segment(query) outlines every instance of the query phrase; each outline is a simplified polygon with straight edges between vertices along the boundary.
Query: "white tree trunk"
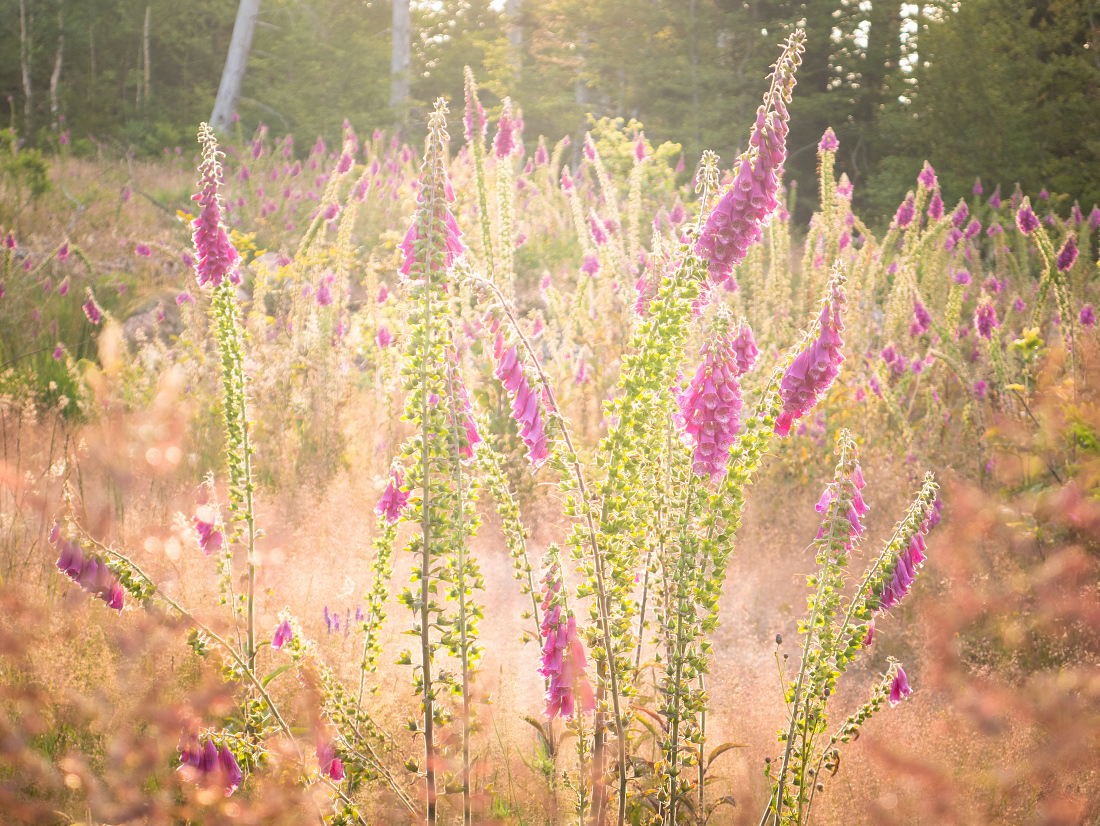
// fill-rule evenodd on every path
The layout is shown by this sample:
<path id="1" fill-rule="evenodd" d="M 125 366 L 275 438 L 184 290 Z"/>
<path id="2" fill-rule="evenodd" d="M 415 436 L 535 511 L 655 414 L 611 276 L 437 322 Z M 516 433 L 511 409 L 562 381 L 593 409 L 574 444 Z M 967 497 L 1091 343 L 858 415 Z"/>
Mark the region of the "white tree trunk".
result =
<path id="1" fill-rule="evenodd" d="M 229 128 L 239 100 L 256 22 L 261 0 L 240 0 L 228 55 L 210 121 L 211 128 L 223 131 Z"/>
<path id="2" fill-rule="evenodd" d="M 144 24 L 143 43 L 144 87 L 144 97 L 145 105 L 148 106 L 150 101 L 150 84 L 151 80 L 150 57 L 150 38 L 151 16 L 151 5 L 147 5 Z"/>
<path id="3" fill-rule="evenodd" d="M 20 0 L 20 42 L 21 50 L 20 55 L 22 80 L 24 96 L 24 140 L 30 139 L 32 132 L 32 114 L 33 110 L 32 87 L 30 68 L 31 49 L 30 30 L 26 10 L 26 0 Z"/>
<path id="4" fill-rule="evenodd" d="M 391 88 L 390 106 L 394 109 L 398 123 L 403 123 L 406 115 L 405 108 L 409 92 L 410 39 L 411 35 L 410 22 L 410 0 L 393 0 L 392 27 Z"/>
<path id="5" fill-rule="evenodd" d="M 54 66 L 50 81 L 50 97 L 51 119 L 54 131 L 59 131 L 59 86 L 62 69 L 64 45 L 63 12 L 63 5 L 59 5 L 58 12 L 58 40 Z"/>
<path id="6" fill-rule="evenodd" d="M 506 0 L 505 7 L 505 15 L 508 25 L 507 35 L 511 51 L 511 59 L 516 75 L 516 79 L 520 79 L 522 68 L 522 54 L 521 49 L 523 41 L 523 33 L 519 23 L 519 17 L 521 13 L 522 0 Z"/>

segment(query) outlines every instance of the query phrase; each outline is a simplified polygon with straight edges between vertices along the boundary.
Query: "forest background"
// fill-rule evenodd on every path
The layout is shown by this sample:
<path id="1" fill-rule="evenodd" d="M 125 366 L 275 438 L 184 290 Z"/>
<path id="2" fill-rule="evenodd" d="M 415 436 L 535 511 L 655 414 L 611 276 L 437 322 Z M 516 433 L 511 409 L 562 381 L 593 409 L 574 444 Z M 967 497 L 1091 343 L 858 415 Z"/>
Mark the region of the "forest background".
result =
<path id="1" fill-rule="evenodd" d="M 887 0 L 584 0 L 412 2 L 407 93 L 394 98 L 391 87 L 392 4 L 375 0 L 266 0 L 260 8 L 238 110 L 245 135 L 265 121 L 277 133 L 294 133 L 303 158 L 316 136 L 337 144 L 345 118 L 361 134 L 398 125 L 411 143 L 422 138 L 429 102 L 441 95 L 460 101 L 463 65 L 471 65 L 486 91 L 491 116 L 506 95 L 524 103 L 525 138 L 583 135 L 588 115 L 638 120 L 652 141 L 681 143 L 689 176 L 704 148 L 713 148 L 727 164 L 740 152 L 778 42 L 797 25 L 809 34 L 797 106 L 792 113 L 787 180 L 800 184 L 799 221 L 814 209 L 816 144 L 826 126 L 833 126 L 843 147 L 836 166 L 855 183 L 855 211 L 872 226 L 886 224 L 925 158 L 935 166 L 948 204 L 969 193 L 975 179 L 1034 192 L 1044 188 L 1069 202 L 1100 202 L 1100 13 L 1099 0 L 973 0 L 916 4 Z M 11 124 L 24 143 L 47 152 L 155 155 L 182 145 L 190 157 L 195 125 L 210 116 L 238 10 L 237 0 L 0 0 L 0 95 L 9 99 Z"/>

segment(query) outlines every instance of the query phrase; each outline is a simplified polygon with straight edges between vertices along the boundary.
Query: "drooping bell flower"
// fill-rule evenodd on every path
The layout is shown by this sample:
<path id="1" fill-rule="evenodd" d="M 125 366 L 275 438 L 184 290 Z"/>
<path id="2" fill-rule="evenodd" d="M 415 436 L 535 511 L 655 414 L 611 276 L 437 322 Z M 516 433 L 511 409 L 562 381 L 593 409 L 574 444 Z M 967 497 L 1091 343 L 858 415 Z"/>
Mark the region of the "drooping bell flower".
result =
<path id="1" fill-rule="evenodd" d="M 218 288 L 226 278 L 234 284 L 239 282 L 239 255 L 228 237 L 222 217 L 222 206 L 218 188 L 224 178 L 219 158 L 222 154 L 213 133 L 207 125 L 203 123 L 199 133 L 199 141 L 203 147 L 200 168 L 199 192 L 191 198 L 202 207 L 199 216 L 192 221 L 193 237 L 197 258 L 196 270 L 200 286 Z"/>
<path id="2" fill-rule="evenodd" d="M 539 392 L 529 385 L 516 345 L 506 348 L 502 334 L 498 333 L 494 346 L 494 357 L 497 363 L 493 373 L 502 383 L 512 399 L 512 414 L 519 427 L 521 438 L 528 450 L 528 458 L 537 470 L 548 459 L 550 454 L 543 422 L 539 407 Z"/>
<path id="3" fill-rule="evenodd" d="M 800 63 L 802 46 L 798 45 L 788 49 L 776 64 L 772 77 L 772 87 L 781 89 L 778 94 L 769 93 L 757 111 L 757 117 L 749 141 L 749 147 L 735 163 L 736 173 L 732 184 L 719 199 L 707 220 L 693 251 L 707 261 L 710 282 L 715 285 L 729 280 L 735 267 L 743 260 L 750 246 L 760 238 L 762 226 L 779 206 L 778 197 L 784 162 L 787 156 L 786 137 L 788 130 L 788 115 L 785 103 L 795 84 L 794 71 Z M 767 103 L 770 99 L 775 111 L 769 111 Z"/>
<path id="4" fill-rule="evenodd" d="M 826 516 L 815 539 L 820 540 L 826 536 L 827 529 L 831 522 L 834 532 L 839 528 L 844 531 L 842 539 L 845 550 L 851 551 L 855 540 L 862 535 L 864 529 L 861 520 L 869 511 L 860 491 L 866 486 L 860 465 L 856 461 L 850 471 L 844 473 L 826 487 L 815 508 L 817 512 Z M 829 511 L 840 498 L 840 510 L 831 514 L 831 521 Z"/>
<path id="5" fill-rule="evenodd" d="M 734 336 L 727 334 L 704 344 L 701 352 L 704 357 L 687 387 L 677 394 L 676 400 L 679 408 L 675 423 L 681 428 L 683 442 L 693 448 L 693 472 L 701 478 L 716 482 L 725 475 L 731 447 L 739 428 L 742 403 L 739 384 L 737 378 L 740 373 L 738 355 L 734 345 Z"/>
<path id="6" fill-rule="evenodd" d="M 595 696 L 586 674 L 587 661 L 576 627 L 575 617 L 567 607 L 560 566 L 553 551 L 546 559 L 546 573 L 541 580 L 543 597 L 541 605 L 542 615 L 540 630 L 543 642 L 538 672 L 547 680 L 547 690 L 544 697 L 547 718 L 552 720 L 556 717 L 571 718 L 575 713 L 588 714 L 595 710 Z"/>
<path id="7" fill-rule="evenodd" d="M 338 782 L 345 778 L 345 772 L 343 763 L 335 754 L 334 744 L 327 740 L 319 740 L 316 749 L 316 755 L 320 772 L 324 776 Z"/>
<path id="8" fill-rule="evenodd" d="M 832 128 L 828 127 L 821 137 L 818 146 L 818 152 L 836 151 L 839 145 L 839 142 Z"/>
<path id="9" fill-rule="evenodd" d="M 399 468 L 393 467 L 390 472 L 390 478 L 380 500 L 375 509 L 376 514 L 384 519 L 388 524 L 392 525 L 396 523 L 406 508 L 411 492 L 402 490 L 404 482 L 403 474 Z"/>
<path id="10" fill-rule="evenodd" d="M 751 371 L 756 363 L 759 353 L 751 327 L 747 324 L 742 324 L 734 338 L 732 344 L 733 354 L 736 361 L 737 376 L 741 376 Z"/>
<path id="11" fill-rule="evenodd" d="M 272 643 L 272 647 L 276 650 L 281 650 L 283 646 L 291 641 L 294 637 L 293 630 L 288 620 L 284 619 L 277 628 L 273 636 Z"/>
<path id="12" fill-rule="evenodd" d="M 1077 238 L 1075 233 L 1071 232 L 1067 236 L 1063 246 L 1057 256 L 1056 261 L 1057 269 L 1061 272 L 1066 272 L 1072 268 L 1078 256 Z"/>
<path id="13" fill-rule="evenodd" d="M 872 644 L 874 638 L 875 628 L 875 623 L 873 619 L 868 623 L 866 632 L 861 641 L 862 646 L 866 647 Z"/>
<path id="14" fill-rule="evenodd" d="M 232 796 L 244 778 L 234 755 L 224 742 L 219 748 L 213 737 L 205 736 L 200 739 L 194 735 L 181 748 L 179 770 L 186 780 L 206 785 L 219 785 L 225 789 L 225 796 Z"/>
<path id="15" fill-rule="evenodd" d="M 86 291 L 86 300 L 82 306 L 83 311 L 90 322 L 95 325 L 101 324 L 102 316 L 102 311 L 90 289 Z"/>
<path id="16" fill-rule="evenodd" d="M 817 338 L 804 350 L 798 354 L 786 370 L 780 385 L 779 394 L 784 405 L 776 421 L 774 429 L 777 435 L 784 436 L 788 435 L 791 425 L 821 400 L 839 374 L 844 358 L 841 349 L 843 342 L 840 335 L 843 329 L 842 315 L 845 304 L 843 288 L 835 282 L 830 297 L 823 304 L 819 319 L 820 328 Z"/>
<path id="17" fill-rule="evenodd" d="M 459 454 L 464 460 L 468 461 L 473 459 L 475 448 L 482 440 L 477 430 L 473 412 L 473 408 L 460 373 L 455 364 L 453 377 L 455 396 L 455 405 L 458 421 L 457 423 L 463 434 L 459 447 Z"/>
<path id="18" fill-rule="evenodd" d="M 223 542 L 223 532 L 218 523 L 218 514 L 216 509 L 208 505 L 202 505 L 197 509 L 196 514 L 193 518 L 193 525 L 199 537 L 199 545 L 204 554 L 208 556 L 221 550 Z"/>
<path id="19" fill-rule="evenodd" d="M 897 605 L 908 593 L 918 571 L 926 559 L 925 552 L 927 548 L 924 538 L 924 534 L 928 528 L 926 523 L 919 526 L 909 539 L 904 548 L 891 562 L 893 567 L 886 569 L 887 578 L 875 591 L 879 603 L 875 609 L 876 613 L 883 613 Z"/>
<path id="20" fill-rule="evenodd" d="M 892 681 L 889 693 L 889 702 L 892 707 L 896 707 L 902 700 L 911 694 L 911 689 L 905 672 L 903 668 L 899 666 Z"/>

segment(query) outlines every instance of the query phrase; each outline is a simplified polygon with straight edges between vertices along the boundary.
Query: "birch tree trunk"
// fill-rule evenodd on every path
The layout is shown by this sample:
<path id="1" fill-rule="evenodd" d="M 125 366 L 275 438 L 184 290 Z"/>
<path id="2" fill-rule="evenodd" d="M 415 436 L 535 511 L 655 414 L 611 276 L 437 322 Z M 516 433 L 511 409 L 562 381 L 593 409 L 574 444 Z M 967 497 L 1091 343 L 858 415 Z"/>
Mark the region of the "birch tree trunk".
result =
<path id="1" fill-rule="evenodd" d="M 256 22 L 261 0 L 240 0 L 238 10 L 228 54 L 209 125 L 215 130 L 224 131 L 229 128 L 239 100 Z"/>
<path id="2" fill-rule="evenodd" d="M 151 17 L 151 5 L 147 5 L 144 24 L 143 43 L 144 85 L 144 97 L 145 105 L 148 106 L 150 102 L 150 83 L 151 79 L 150 58 L 150 39 Z"/>
<path id="3" fill-rule="evenodd" d="M 32 132 L 32 114 L 33 110 L 32 87 L 30 68 L 31 52 L 31 24 L 33 24 L 33 16 L 28 23 L 26 8 L 26 0 L 20 0 L 20 52 L 21 70 L 24 98 L 24 140 L 30 139 Z"/>
<path id="4" fill-rule="evenodd" d="M 50 104 L 52 128 L 56 131 L 60 131 L 59 118 L 59 85 L 62 68 L 64 47 L 63 4 L 59 4 L 58 13 L 58 39 L 54 66 L 50 81 Z"/>
<path id="5" fill-rule="evenodd" d="M 399 125 L 404 123 L 407 115 L 406 108 L 409 91 L 409 73 L 411 36 L 410 21 L 410 0 L 393 0 L 392 23 L 391 90 L 390 107 L 394 109 L 396 120 Z"/>

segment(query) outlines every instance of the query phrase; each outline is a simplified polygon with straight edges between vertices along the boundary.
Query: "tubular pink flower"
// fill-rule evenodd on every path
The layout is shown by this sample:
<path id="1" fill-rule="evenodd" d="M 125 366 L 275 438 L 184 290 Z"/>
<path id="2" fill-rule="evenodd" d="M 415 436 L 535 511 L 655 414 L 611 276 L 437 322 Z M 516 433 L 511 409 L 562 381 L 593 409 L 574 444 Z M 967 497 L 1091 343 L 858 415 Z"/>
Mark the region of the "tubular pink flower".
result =
<path id="1" fill-rule="evenodd" d="M 675 422 L 682 430 L 682 440 L 693 449 L 693 472 L 701 478 L 716 481 L 725 475 L 731 446 L 739 429 L 742 403 L 737 377 L 743 372 L 740 368 L 742 364 L 752 368 L 749 355 L 756 345 L 748 331 L 748 342 L 742 342 L 742 350 L 737 350 L 733 336 L 729 334 L 705 344 L 702 350 L 703 359 L 686 389 L 678 393 L 676 399 L 679 409 Z"/>
<path id="2" fill-rule="evenodd" d="M 502 160 L 516 153 L 517 149 L 516 136 L 516 124 L 513 113 L 513 107 L 510 98 L 505 98 L 500 118 L 498 122 L 498 131 L 493 142 L 492 149 L 497 158 Z"/>
<path id="3" fill-rule="evenodd" d="M 398 521 L 406 507 L 411 494 L 407 491 L 402 490 L 403 482 L 403 475 L 399 468 L 391 468 L 389 480 L 375 511 L 378 516 L 385 519 L 388 524 L 393 525 Z"/>
<path id="4" fill-rule="evenodd" d="M 199 140 L 203 147 L 203 158 L 200 168 L 199 192 L 191 198 L 201 206 L 200 216 L 192 221 L 194 243 L 197 255 L 196 270 L 200 286 L 218 288 L 227 277 L 234 284 L 240 281 L 238 266 L 239 255 L 229 239 L 222 218 L 222 205 L 218 189 L 223 177 L 219 156 L 223 156 L 209 127 L 204 124 L 200 129 Z"/>
<path id="5" fill-rule="evenodd" d="M 992 302 L 987 302 L 978 307 L 975 316 L 975 326 L 980 336 L 990 341 L 994 329 L 1000 325 Z"/>
<path id="6" fill-rule="evenodd" d="M 952 214 L 952 223 L 957 228 L 961 228 L 966 221 L 969 214 L 968 206 L 964 200 L 960 200 L 955 210 Z"/>
<path id="7" fill-rule="evenodd" d="M 595 697 L 585 671 L 587 664 L 582 644 L 577 633 L 575 616 L 567 609 L 559 562 L 551 556 L 545 576 L 541 580 L 543 587 L 541 634 L 543 642 L 538 672 L 549 681 L 545 697 L 547 718 L 570 718 L 577 712 L 585 714 L 595 711 Z"/>
<path id="8" fill-rule="evenodd" d="M 277 628 L 273 636 L 272 643 L 272 647 L 277 650 L 281 650 L 282 647 L 293 639 L 294 635 L 288 620 L 283 620 Z"/>
<path id="9" fill-rule="evenodd" d="M 836 151 L 839 145 L 839 142 L 833 130 L 830 126 L 824 133 L 818 145 L 818 152 Z"/>
<path id="10" fill-rule="evenodd" d="M 1066 272 L 1072 268 L 1078 256 L 1077 238 L 1075 233 L 1071 232 L 1067 236 L 1063 246 L 1057 256 L 1056 263 L 1057 269 L 1061 272 Z"/>
<path id="11" fill-rule="evenodd" d="M 934 221 L 938 221 L 944 216 L 944 203 L 938 189 L 933 194 L 927 212 L 928 217 Z"/>
<path id="12" fill-rule="evenodd" d="M 927 332 L 931 325 L 932 320 L 930 314 L 919 299 L 914 299 L 913 310 L 914 320 L 910 328 L 910 336 L 916 336 L 921 335 Z"/>
<path id="13" fill-rule="evenodd" d="M 889 695 L 889 702 L 892 708 L 897 706 L 902 700 L 910 695 L 911 691 L 905 671 L 899 666 L 891 684 Z"/>
<path id="14" fill-rule="evenodd" d="M 447 204 L 456 200 L 449 180 L 444 176 L 442 198 L 435 196 L 436 209 L 431 221 L 431 228 L 437 239 L 442 236 L 443 267 L 445 271 L 451 268 L 458 257 L 465 253 L 465 247 L 460 239 L 462 235 L 454 216 Z M 432 198 L 430 177 L 426 173 L 421 176 L 421 184 L 418 196 L 418 203 L 420 207 L 399 248 L 404 255 L 404 260 L 399 272 L 404 276 L 410 276 L 415 268 L 419 272 L 422 265 L 417 258 L 416 241 L 426 239 L 428 228 L 428 203 Z M 432 268 L 438 268 L 438 263 L 433 255 Z M 441 251 L 435 248 L 436 253 Z"/>
<path id="15" fill-rule="evenodd" d="M 89 288 L 86 293 L 86 300 L 82 307 L 83 311 L 90 322 L 96 325 L 100 324 L 102 317 L 102 311 L 91 292 Z"/>
<path id="16" fill-rule="evenodd" d="M 899 229 L 905 229 L 911 224 L 915 214 L 915 202 L 913 194 L 909 193 L 898 209 L 895 218 L 895 223 Z"/>
<path id="17" fill-rule="evenodd" d="M 223 539 L 223 533 L 218 524 L 217 510 L 208 505 L 204 505 L 199 507 L 193 519 L 193 525 L 199 536 L 199 545 L 204 554 L 208 556 L 213 552 L 221 551 Z"/>
<path id="18" fill-rule="evenodd" d="M 459 424 L 464 434 L 464 438 L 459 448 L 459 453 L 464 460 L 469 461 L 473 459 L 475 448 L 482 440 L 477 430 L 472 406 L 463 381 L 456 366 L 454 372 L 455 404 Z"/>
<path id="19" fill-rule="evenodd" d="M 1096 325 L 1097 319 L 1095 311 L 1092 304 L 1086 304 L 1081 309 L 1079 315 L 1079 320 L 1082 326 L 1089 330 Z"/>
<path id="20" fill-rule="evenodd" d="M 795 85 L 794 70 L 800 62 L 801 45 L 787 51 L 777 63 L 771 78 L 775 94 L 770 89 L 758 110 L 748 148 L 735 163 L 736 173 L 733 183 L 720 198 L 708 218 L 694 249 L 696 255 L 707 260 L 709 280 L 715 285 L 730 279 L 734 269 L 744 258 L 750 246 L 760 238 L 762 226 L 779 206 L 778 197 L 786 152 L 785 140 L 788 130 L 788 115 L 785 103 Z M 769 110 L 769 101 L 774 105 L 774 111 Z"/>
<path id="21" fill-rule="evenodd" d="M 929 526 L 925 523 L 911 536 L 905 548 L 893 561 L 893 568 L 887 571 L 888 578 L 881 587 L 881 592 L 877 594 L 879 601 L 875 611 L 879 613 L 884 613 L 898 604 L 908 593 L 918 571 L 926 559 L 925 552 L 927 546 L 923 537 Z"/>
<path id="22" fill-rule="evenodd" d="M 345 775 L 344 765 L 340 759 L 336 757 L 334 745 L 326 740 L 319 740 L 316 749 L 318 764 L 321 774 L 335 781 L 340 781 L 344 779 Z"/>
<path id="23" fill-rule="evenodd" d="M 929 162 L 925 161 L 922 170 L 918 176 L 918 182 L 930 191 L 934 189 L 937 181 L 935 173 Z"/>
<path id="24" fill-rule="evenodd" d="M 843 344 L 840 334 L 843 330 L 842 314 L 846 303 L 843 288 L 836 284 L 829 300 L 823 303 L 820 316 L 820 330 L 818 336 L 807 348 L 797 355 L 786 371 L 780 385 L 779 395 L 784 404 L 775 424 L 775 433 L 781 436 L 788 435 L 791 425 L 821 400 L 838 375 L 845 359 L 841 351 Z"/>
<path id="25" fill-rule="evenodd" d="M 512 399 L 512 415 L 519 426 L 521 438 L 528 449 L 528 457 L 534 467 L 539 468 L 548 459 L 550 454 L 543 422 L 539 408 L 539 393 L 531 387 L 524 372 L 516 344 L 506 349 L 502 333 L 498 333 L 494 346 L 494 357 L 498 363 L 493 373 L 502 383 Z"/>
<path id="26" fill-rule="evenodd" d="M 1039 227 L 1039 220 L 1035 215 L 1029 203 L 1025 200 L 1024 204 L 1019 209 L 1016 216 L 1016 223 L 1020 232 L 1025 235 L 1029 235 Z"/>

